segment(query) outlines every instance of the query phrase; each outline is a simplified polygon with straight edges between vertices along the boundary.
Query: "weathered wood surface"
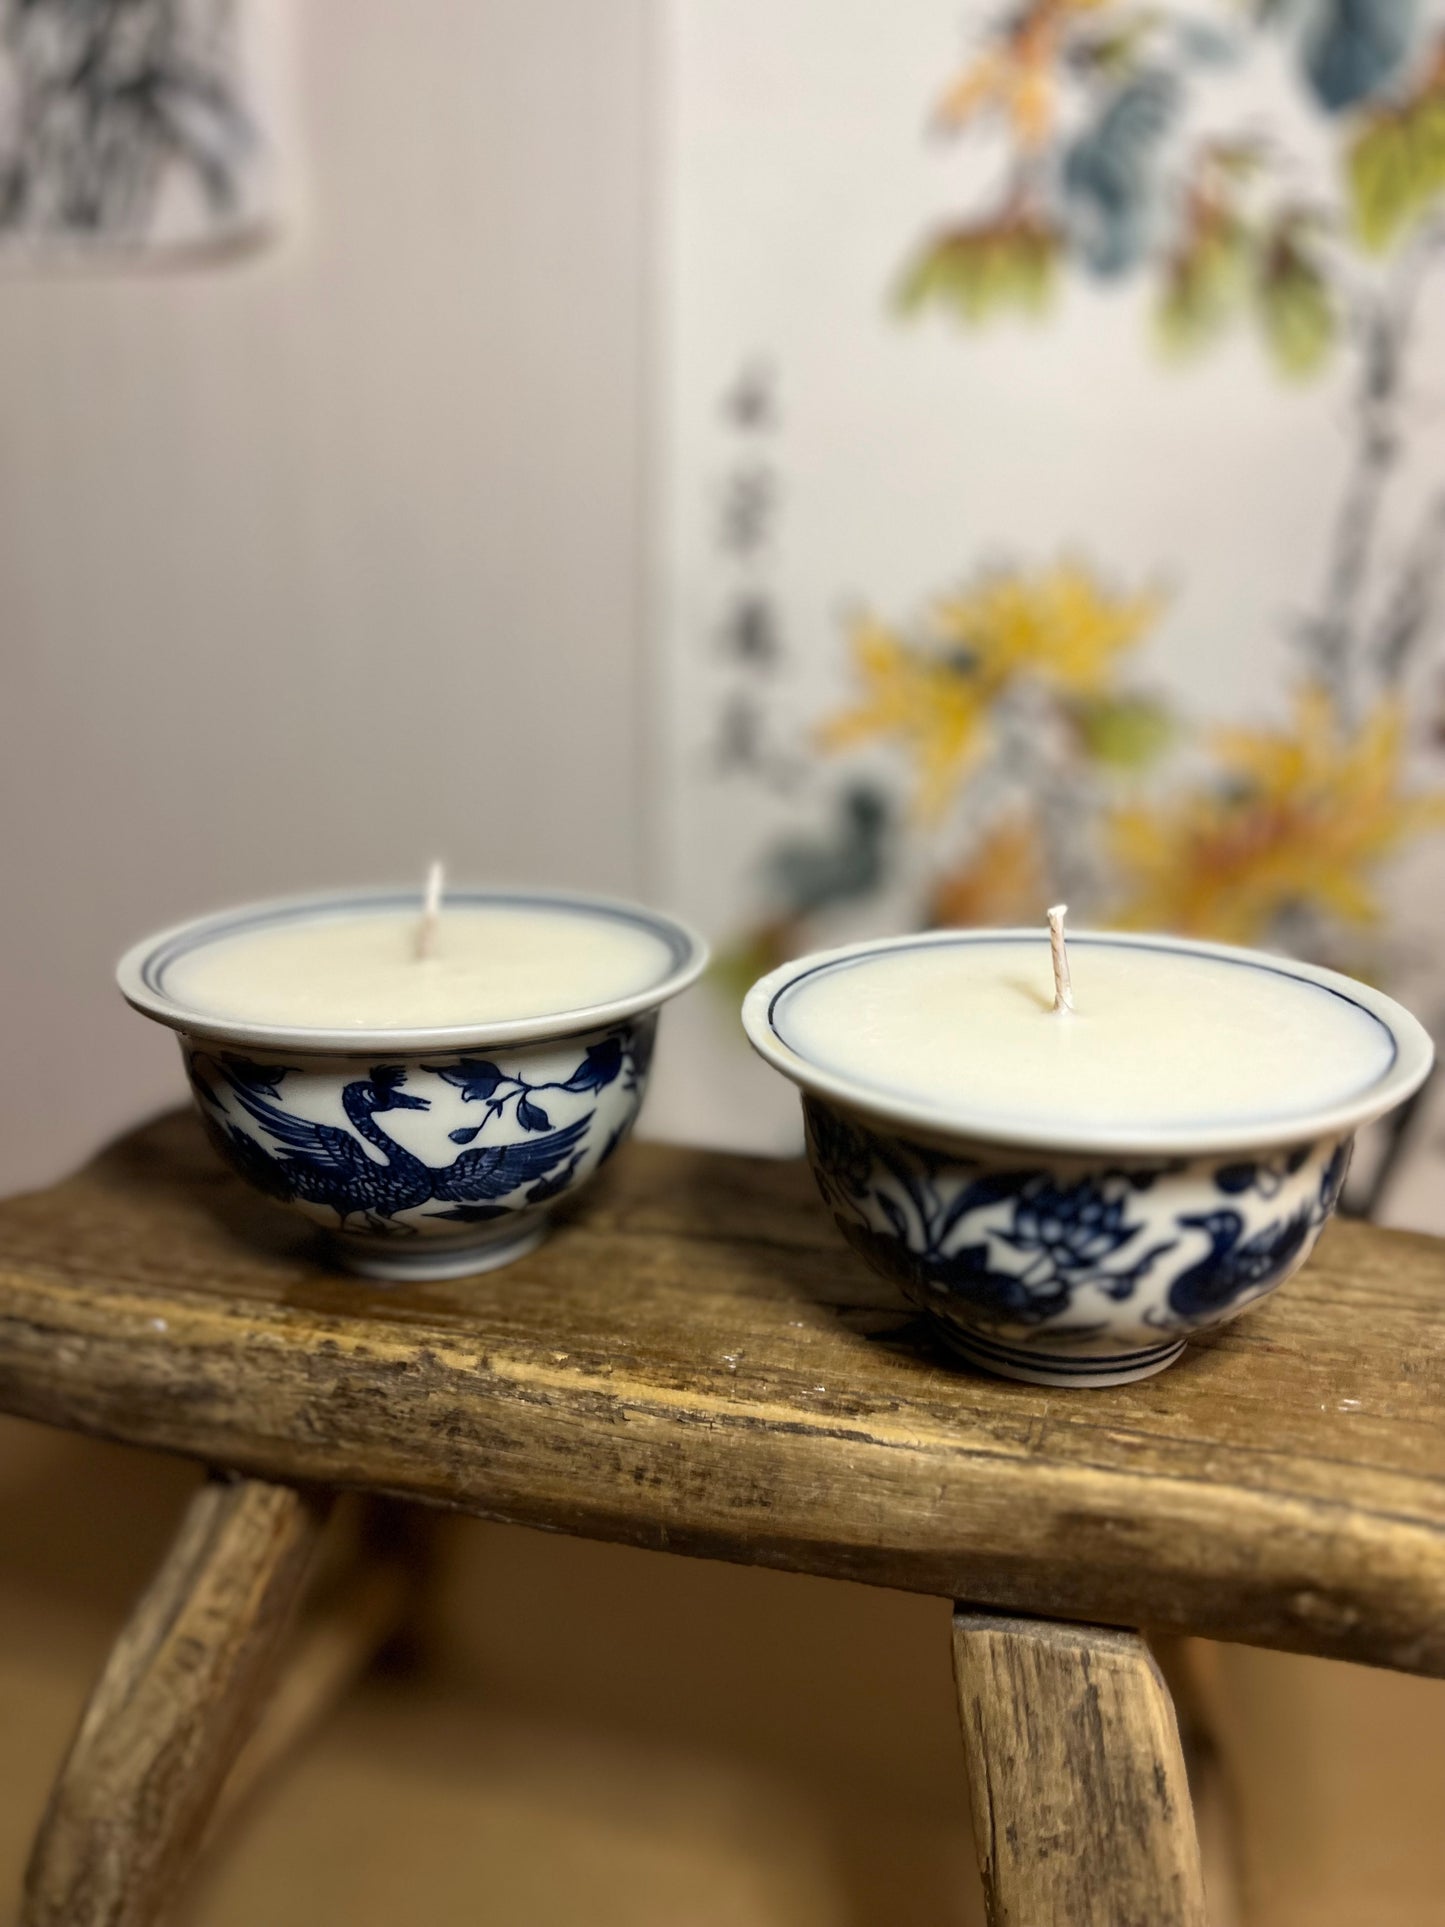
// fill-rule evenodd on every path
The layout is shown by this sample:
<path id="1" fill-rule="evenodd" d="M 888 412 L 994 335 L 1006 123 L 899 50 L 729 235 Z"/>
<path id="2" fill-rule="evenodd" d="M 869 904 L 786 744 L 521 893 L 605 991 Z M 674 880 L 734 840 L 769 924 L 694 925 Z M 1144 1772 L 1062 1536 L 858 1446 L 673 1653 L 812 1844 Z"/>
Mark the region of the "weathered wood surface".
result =
<path id="1" fill-rule="evenodd" d="M 1218 1711 L 1222 1699 L 1218 1667 L 1226 1649 L 1214 1643 L 1149 1631 L 1147 1643 L 1172 1701 L 1186 1770 L 1208 1901 L 1209 1927 L 1239 1927 L 1243 1917 L 1242 1817 L 1230 1762 L 1220 1735 Z"/>
<path id="2" fill-rule="evenodd" d="M 436 1514 L 369 1499 L 356 1531 L 338 1534 L 338 1527 L 359 1522 L 334 1516 L 302 1609 L 255 1724 L 223 1784 L 206 1831 L 206 1848 L 224 1835 L 384 1653 L 414 1647 L 425 1610 L 425 1593 L 435 1565 L 425 1528 L 436 1523 Z"/>
<path id="3" fill-rule="evenodd" d="M 137 1132 L 63 1187 L 0 1205 L 0 1410 L 205 1458 L 267 1477 L 355 1485 L 550 1529 L 911 1589 L 1044 1616 L 1181 1630 L 1445 1674 L 1445 1243 L 1348 1225 L 1332 1227 L 1302 1275 L 1158 1378 L 1122 1388 L 1057 1391 L 991 1380 L 945 1363 L 836 1235 L 800 1165 L 634 1145 L 552 1241 L 516 1265 L 475 1279 L 423 1286 L 374 1285 L 324 1271 L 221 1170 L 187 1116 Z"/>
<path id="4" fill-rule="evenodd" d="M 1207 1927 L 1199 1855 L 1179 1736 L 1168 1691 L 1142 1638 L 1132 1633 L 959 1612 L 953 1618 L 954 1659 L 975 1837 L 991 1927 Z"/>
<path id="5" fill-rule="evenodd" d="M 188 1870 L 221 1789 L 258 1717 L 327 1507 L 325 1502 L 256 1480 L 211 1481 L 193 1498 L 172 1548 L 123 1629 L 95 1686 L 46 1809 L 26 1874 L 21 1927 L 152 1927 L 164 1918 Z"/>

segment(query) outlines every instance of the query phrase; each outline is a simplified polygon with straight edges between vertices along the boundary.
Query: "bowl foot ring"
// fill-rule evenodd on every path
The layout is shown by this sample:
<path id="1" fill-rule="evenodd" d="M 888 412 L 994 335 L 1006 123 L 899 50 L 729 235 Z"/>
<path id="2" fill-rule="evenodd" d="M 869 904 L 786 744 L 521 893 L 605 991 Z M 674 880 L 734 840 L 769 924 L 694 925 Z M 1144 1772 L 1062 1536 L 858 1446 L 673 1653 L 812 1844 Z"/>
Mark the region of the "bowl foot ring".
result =
<path id="1" fill-rule="evenodd" d="M 965 1334 L 950 1326 L 935 1325 L 935 1329 L 949 1349 L 968 1362 L 995 1376 L 1044 1386 L 1109 1387 L 1151 1377 L 1169 1367 L 1185 1349 L 1185 1339 L 1173 1339 L 1135 1351 L 1097 1354 L 1053 1352 L 1015 1346 L 981 1334 Z"/>
<path id="2" fill-rule="evenodd" d="M 545 1217 L 540 1223 L 534 1218 L 519 1230 L 476 1237 L 464 1242 L 434 1242 L 426 1238 L 385 1243 L 372 1236 L 351 1238 L 335 1232 L 326 1236 L 325 1249 L 332 1262 L 346 1271 L 365 1277 L 396 1282 L 428 1282 L 475 1275 L 504 1266 L 534 1250 L 550 1232 L 551 1224 Z"/>

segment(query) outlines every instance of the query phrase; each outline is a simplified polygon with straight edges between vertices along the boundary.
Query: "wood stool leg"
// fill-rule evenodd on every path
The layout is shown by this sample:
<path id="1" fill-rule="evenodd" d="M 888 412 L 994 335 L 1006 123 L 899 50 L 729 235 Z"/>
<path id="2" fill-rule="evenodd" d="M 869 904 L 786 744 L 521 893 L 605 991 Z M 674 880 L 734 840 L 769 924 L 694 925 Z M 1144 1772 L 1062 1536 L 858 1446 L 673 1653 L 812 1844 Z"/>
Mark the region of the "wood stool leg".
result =
<path id="1" fill-rule="evenodd" d="M 263 1708 L 265 1691 L 330 1502 L 258 1481 L 217 1479 L 196 1494 L 164 1562 L 132 1611 L 93 1690 L 42 1820 L 26 1875 L 21 1927 L 153 1927 L 177 1891 L 229 1769 Z"/>
<path id="2" fill-rule="evenodd" d="M 974 1828 L 991 1927 L 1206 1927 L 1199 1854 L 1176 1721 L 1167 1690 L 1143 1640 L 1133 1633 L 958 1611 L 954 1616 L 953 1650 Z"/>
<path id="3" fill-rule="evenodd" d="M 223 1784 L 206 1833 L 207 1850 L 224 1834 L 267 1782 L 278 1776 L 293 1755 L 385 1651 L 406 1652 L 408 1665 L 417 1663 L 411 1649 L 417 1639 L 424 1598 L 433 1573 L 435 1515 L 371 1497 L 364 1502 L 361 1534 L 332 1569 L 317 1573 L 261 1715 Z"/>
<path id="4" fill-rule="evenodd" d="M 1147 1639 L 1175 1708 L 1194 1811 L 1209 1904 L 1210 1927 L 1238 1927 L 1242 1917 L 1242 1855 L 1237 1796 L 1230 1765 L 1219 1734 L 1216 1713 L 1220 1692 L 1216 1675 L 1220 1649 L 1196 1638 L 1148 1632 Z"/>

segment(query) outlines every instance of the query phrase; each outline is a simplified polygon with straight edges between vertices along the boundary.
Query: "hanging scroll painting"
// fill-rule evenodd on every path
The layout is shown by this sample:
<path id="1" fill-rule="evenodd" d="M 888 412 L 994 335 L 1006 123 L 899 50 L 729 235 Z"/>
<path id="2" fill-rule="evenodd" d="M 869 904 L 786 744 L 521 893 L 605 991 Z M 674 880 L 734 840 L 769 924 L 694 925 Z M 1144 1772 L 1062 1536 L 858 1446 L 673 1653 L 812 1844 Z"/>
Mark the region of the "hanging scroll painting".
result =
<path id="1" fill-rule="evenodd" d="M 277 125 L 279 16 L 273 0 L 0 0 L 0 260 L 11 263 L 174 257 L 252 242 L 271 231 L 280 210 Z"/>
<path id="2" fill-rule="evenodd" d="M 1038 921 L 1045 904 L 1066 898 L 1078 923 L 1173 930 L 1287 950 L 1383 982 L 1442 1029 L 1445 1019 L 1445 8 L 1396 0 L 1023 0 L 836 5 L 829 0 L 676 0 L 665 14 L 660 336 L 668 350 L 660 423 L 658 642 L 666 672 L 661 888 L 718 946 L 712 993 L 680 1017 L 654 1119 L 680 1134 L 778 1150 L 796 1141 L 789 1097 L 747 1059 L 733 1015 L 745 983 L 789 954 L 887 929 Z M 1445 1122 L 1437 1087 L 1398 1148 L 1373 1146 L 1358 1182 L 1390 1152 L 1383 1215 L 1439 1226 L 1445 1216 Z"/>

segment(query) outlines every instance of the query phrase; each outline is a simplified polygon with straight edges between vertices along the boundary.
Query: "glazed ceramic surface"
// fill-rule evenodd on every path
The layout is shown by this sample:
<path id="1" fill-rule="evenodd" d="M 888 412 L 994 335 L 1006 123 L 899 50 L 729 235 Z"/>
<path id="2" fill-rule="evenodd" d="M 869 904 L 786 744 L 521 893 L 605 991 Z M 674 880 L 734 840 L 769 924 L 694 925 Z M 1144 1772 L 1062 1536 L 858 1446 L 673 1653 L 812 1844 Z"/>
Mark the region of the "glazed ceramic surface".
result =
<path id="1" fill-rule="evenodd" d="M 330 1057 L 273 1064 L 187 1040 L 182 1044 L 190 1081 L 211 1141 L 233 1167 L 267 1197 L 296 1208 L 332 1233 L 349 1268 L 385 1277 L 486 1269 L 529 1250 L 543 1234 L 549 1207 L 603 1166 L 630 1132 L 640 1106 L 658 1019 L 648 1018 L 527 1049 L 371 1063 L 360 1057 Z"/>
<path id="2" fill-rule="evenodd" d="M 336 1033 L 212 1020 L 168 1002 L 164 966 L 196 932 L 197 941 L 275 906 L 171 931 L 130 953 L 120 970 L 122 988 L 136 1005 L 179 1030 L 188 1077 L 209 1138 L 230 1165 L 262 1195 L 303 1215 L 327 1233 L 333 1256 L 350 1269 L 382 1277 L 442 1277 L 487 1269 L 520 1255 L 544 1236 L 551 1211 L 606 1163 L 630 1132 L 643 1100 L 661 1003 L 694 979 L 707 959 L 701 942 L 669 919 L 622 905 L 610 907 L 667 937 L 673 962 L 663 979 L 609 1006 L 574 1014 L 432 1031 L 360 1033 L 338 1050 Z M 352 899 L 326 899 L 327 910 Z"/>
<path id="3" fill-rule="evenodd" d="M 801 959 L 755 984 L 744 1005 L 744 1025 L 758 1052 L 802 1087 L 809 1159 L 823 1197 L 846 1241 L 921 1311 L 949 1348 L 994 1373 L 1045 1384 L 1106 1385 L 1149 1376 L 1178 1358 L 1189 1335 L 1218 1327 L 1277 1287 L 1304 1262 L 1339 1198 L 1358 1125 L 1391 1109 L 1422 1082 L 1433 1058 L 1429 1038 L 1413 1017 L 1377 991 L 1312 967 L 1259 956 L 1261 970 L 1287 972 L 1357 1003 L 1387 1028 L 1392 1044 L 1383 1076 L 1367 1090 L 1289 1122 L 1241 1120 L 1228 1126 L 1151 1132 L 1143 1119 L 1136 1127 L 996 1127 L 970 1111 L 967 1087 L 948 1104 L 880 1090 L 803 1057 L 777 1020 L 788 991 L 811 972 L 891 947 L 884 942 Z M 1149 946 L 1254 961 L 1256 954 L 1153 938 Z M 987 944 L 988 933 L 948 932 L 896 944 Z"/>
<path id="4" fill-rule="evenodd" d="M 1044 1383 L 1116 1383 L 1157 1372 L 1178 1356 L 1188 1333 L 1217 1326 L 1274 1289 L 1303 1263 L 1340 1195 L 1354 1139 L 1330 1137 L 1263 1155 L 1192 1159 L 1021 1158 L 984 1147 L 943 1146 L 869 1128 L 863 1120 L 820 1099 L 805 1099 L 809 1156 L 821 1192 L 845 1238 L 874 1268 L 895 1282 L 957 1352 L 991 1370 Z"/>

